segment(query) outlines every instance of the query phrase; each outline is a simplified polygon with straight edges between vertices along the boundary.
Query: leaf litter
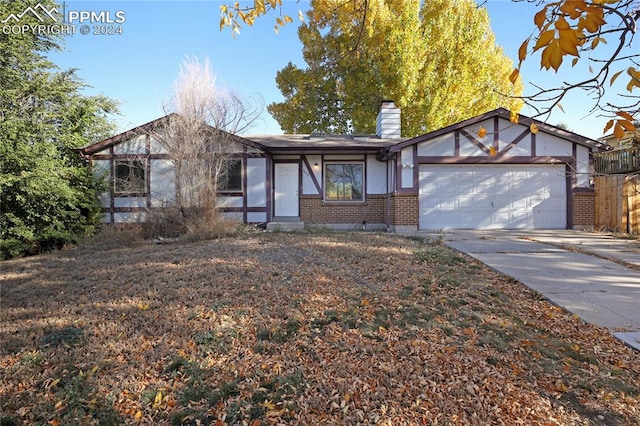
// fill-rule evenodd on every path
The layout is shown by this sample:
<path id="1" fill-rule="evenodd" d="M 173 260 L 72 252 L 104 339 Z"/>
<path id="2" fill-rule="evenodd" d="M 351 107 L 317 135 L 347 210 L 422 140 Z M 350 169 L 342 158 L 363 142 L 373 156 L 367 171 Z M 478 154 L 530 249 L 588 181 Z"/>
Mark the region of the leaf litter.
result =
<path id="1" fill-rule="evenodd" d="M 97 251 L 75 249 L 2 263 L 0 378 L 1 415 L 5 424 L 210 424 L 221 425 L 332 424 L 429 425 L 540 424 L 628 425 L 640 423 L 640 355 L 613 338 L 607 330 L 585 323 L 516 282 L 436 242 L 379 233 L 265 233 L 198 243 L 129 247 Z"/>

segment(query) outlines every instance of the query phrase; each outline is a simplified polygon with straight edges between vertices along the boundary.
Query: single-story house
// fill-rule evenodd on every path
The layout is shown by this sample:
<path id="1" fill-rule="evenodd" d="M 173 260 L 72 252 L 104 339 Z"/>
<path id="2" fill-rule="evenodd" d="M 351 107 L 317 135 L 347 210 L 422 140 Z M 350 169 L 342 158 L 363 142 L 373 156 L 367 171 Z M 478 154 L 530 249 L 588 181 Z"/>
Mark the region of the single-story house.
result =
<path id="1" fill-rule="evenodd" d="M 238 150 L 226 187 L 218 194 L 224 214 L 247 223 L 264 223 L 276 228 L 283 223 L 344 229 L 378 228 L 401 232 L 446 229 L 588 229 L 594 227 L 593 154 L 607 147 L 599 142 L 521 115 L 516 124 L 510 120 L 510 112 L 502 108 L 414 138 L 400 138 L 400 110 L 391 100 L 381 103 L 376 135 L 295 135 L 243 136 L 242 149 Z M 169 205 L 172 199 L 174 169 L 171 159 L 150 130 L 162 126 L 162 118 L 81 149 L 81 154 L 89 160 L 96 174 L 111 176 L 111 189 L 102 195 L 105 222 L 113 223 L 143 220 L 148 210 Z M 137 191 L 118 187 L 118 175 L 138 176 Z"/>

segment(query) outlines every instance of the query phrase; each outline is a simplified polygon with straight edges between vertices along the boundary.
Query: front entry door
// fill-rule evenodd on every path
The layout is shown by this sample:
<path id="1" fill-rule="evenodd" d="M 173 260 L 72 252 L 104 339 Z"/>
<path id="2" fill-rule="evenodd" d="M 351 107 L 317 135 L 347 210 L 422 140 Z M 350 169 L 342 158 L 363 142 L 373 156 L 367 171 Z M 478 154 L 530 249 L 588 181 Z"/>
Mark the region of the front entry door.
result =
<path id="1" fill-rule="evenodd" d="M 299 201 L 298 197 L 299 185 L 299 167 L 298 163 L 275 163 L 274 167 L 274 216 L 279 217 L 295 217 L 299 216 Z"/>

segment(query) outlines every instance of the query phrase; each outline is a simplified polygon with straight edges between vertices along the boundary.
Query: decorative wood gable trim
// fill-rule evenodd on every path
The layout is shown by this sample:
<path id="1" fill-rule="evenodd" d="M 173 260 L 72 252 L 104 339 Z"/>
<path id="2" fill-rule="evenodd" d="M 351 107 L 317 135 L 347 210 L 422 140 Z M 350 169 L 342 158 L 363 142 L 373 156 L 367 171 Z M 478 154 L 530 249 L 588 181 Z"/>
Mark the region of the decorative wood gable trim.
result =
<path id="1" fill-rule="evenodd" d="M 503 108 L 499 108 L 489 112 L 431 132 L 398 143 L 392 146 L 388 150 L 389 153 L 393 154 L 410 145 L 428 141 L 447 133 L 457 133 L 457 130 L 468 128 L 484 121 L 489 120 L 503 119 L 510 122 L 510 112 Z M 596 150 L 600 150 L 607 149 L 606 144 L 585 137 L 572 132 L 560 129 L 556 127 L 526 116 L 520 114 L 518 123 L 526 127 L 533 123 L 537 125 L 540 131 L 577 144 Z"/>
<path id="2" fill-rule="evenodd" d="M 499 152 L 498 155 L 503 155 L 505 154 L 512 149 L 520 142 L 525 139 L 527 135 L 531 134 L 530 129 L 527 128 L 512 141 Z M 532 150 L 533 152 L 533 142 L 532 144 Z M 532 152 L 532 156 L 536 154 Z M 495 144 L 496 148 L 499 146 Z"/>
<path id="3" fill-rule="evenodd" d="M 315 187 L 318 192 L 318 194 L 322 195 L 322 189 L 320 183 L 319 183 L 311 166 L 306 155 L 302 156 L 303 163 L 309 173 L 310 176 Z"/>
<path id="4" fill-rule="evenodd" d="M 455 148 L 455 155 L 459 156 L 460 149 L 459 144 L 459 135 L 463 135 L 468 140 L 488 156 L 497 157 L 503 156 L 511 150 L 528 136 L 536 136 L 530 132 L 530 128 L 526 128 L 502 149 L 503 150 L 498 151 L 500 143 L 500 136 L 499 117 L 494 117 L 493 123 L 494 127 L 492 145 L 488 146 L 465 129 L 460 129 L 455 132 L 456 147 Z M 535 156 L 535 152 L 533 152 L 534 140 L 531 139 L 532 148 L 531 156 Z M 491 156 L 491 149 L 495 148 L 495 155 Z"/>
<path id="5" fill-rule="evenodd" d="M 458 132 L 465 137 L 474 145 L 478 148 L 488 156 L 490 156 L 491 152 L 490 148 L 485 145 L 479 140 L 469 133 L 464 129 L 460 129 Z"/>

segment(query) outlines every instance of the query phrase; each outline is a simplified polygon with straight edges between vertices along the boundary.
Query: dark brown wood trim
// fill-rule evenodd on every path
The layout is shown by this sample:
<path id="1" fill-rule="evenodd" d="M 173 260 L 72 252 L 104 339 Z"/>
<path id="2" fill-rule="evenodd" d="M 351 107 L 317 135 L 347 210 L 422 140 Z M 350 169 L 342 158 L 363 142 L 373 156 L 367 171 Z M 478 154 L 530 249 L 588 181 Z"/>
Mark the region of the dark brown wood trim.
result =
<path id="1" fill-rule="evenodd" d="M 499 150 L 499 139 L 500 141 L 499 134 L 499 118 L 497 115 L 493 117 L 494 132 L 493 130 L 493 145 L 492 145 L 495 149 L 496 154 Z"/>
<path id="2" fill-rule="evenodd" d="M 368 164 L 367 157 L 365 154 L 363 162 L 363 199 L 366 203 L 367 197 L 368 186 L 367 177 L 367 172 Z"/>
<path id="3" fill-rule="evenodd" d="M 401 192 L 402 188 L 402 151 L 398 151 L 398 155 L 396 155 L 395 163 L 396 171 L 395 175 L 396 179 L 396 190 Z"/>
<path id="4" fill-rule="evenodd" d="M 455 131 L 454 138 L 455 139 L 454 146 L 454 155 L 455 157 L 459 157 L 460 155 L 460 133 L 459 131 Z"/>
<path id="5" fill-rule="evenodd" d="M 573 197 L 572 184 L 573 176 L 575 175 L 572 171 L 573 165 L 568 161 L 565 167 L 566 179 L 566 200 L 567 198 L 566 214 L 567 218 L 566 219 L 567 229 L 573 229 Z"/>
<path id="6" fill-rule="evenodd" d="M 143 198 L 147 197 L 150 193 L 141 193 L 129 192 L 125 192 L 117 193 L 119 192 L 114 192 L 114 199 L 117 198 Z"/>
<path id="7" fill-rule="evenodd" d="M 114 196 L 115 188 L 115 159 L 114 161 L 115 150 L 112 144 L 109 148 L 109 181 L 110 210 L 110 224 L 115 222 L 114 212 L 115 206 L 115 194 Z"/>
<path id="8" fill-rule="evenodd" d="M 531 136 L 531 156 L 534 157 L 537 155 L 536 150 L 537 149 L 536 145 L 537 139 L 537 135 L 532 133 Z"/>
<path id="9" fill-rule="evenodd" d="M 479 141 L 473 136 L 463 129 L 460 129 L 460 134 L 461 134 L 466 137 L 469 141 L 483 152 L 488 155 L 490 156 L 490 148 L 489 148 Z"/>
<path id="10" fill-rule="evenodd" d="M 316 177 L 312 167 L 309 162 L 306 155 L 302 155 L 302 160 L 304 165 L 307 169 L 316 189 L 320 195 L 322 195 L 321 188 L 319 183 Z M 320 167 L 322 167 L 321 164 Z"/>
<path id="11" fill-rule="evenodd" d="M 266 213 L 268 208 L 264 207 L 249 207 L 245 208 L 239 207 L 226 207 L 218 209 L 220 210 L 218 211 L 225 212 L 262 213 Z M 102 212 L 123 213 L 134 213 L 147 212 L 150 210 L 145 207 L 116 207 L 112 209 L 102 207 Z"/>
<path id="12" fill-rule="evenodd" d="M 520 142 L 530 133 L 530 129 L 527 128 L 511 142 L 502 150 L 499 153 L 500 157 L 506 153 L 512 149 Z M 496 146 L 497 150 L 498 146 Z"/>
<path id="13" fill-rule="evenodd" d="M 225 207 L 218 210 L 222 212 L 237 213 L 243 212 L 243 217 L 247 216 L 246 215 L 246 213 L 266 213 L 268 208 L 264 207 L 245 207 L 247 208 L 239 207 Z M 244 222 L 246 223 L 246 219 Z"/>
<path id="14" fill-rule="evenodd" d="M 413 145 L 413 157 L 412 161 L 413 167 L 413 184 L 412 189 L 416 190 L 419 186 L 419 170 L 418 163 L 417 158 L 418 160 L 417 144 Z"/>
<path id="15" fill-rule="evenodd" d="M 240 191 L 227 191 L 229 192 L 222 191 L 218 191 L 216 195 L 218 196 L 231 197 L 240 197 L 244 195 L 244 192 Z"/>
<path id="16" fill-rule="evenodd" d="M 266 195 L 267 211 L 266 209 L 267 217 L 267 222 L 271 221 L 274 206 L 273 205 L 273 179 L 274 169 L 273 160 L 271 155 L 267 155 L 266 160 L 266 177 L 265 175 L 266 183 Z"/>
<path id="17" fill-rule="evenodd" d="M 247 159 L 246 146 L 244 152 L 242 156 L 242 166 L 241 171 L 242 169 L 241 176 L 242 181 L 243 215 L 243 223 L 247 223 L 247 208 L 248 204 L 247 191 Z"/>
<path id="18" fill-rule="evenodd" d="M 101 154 L 99 155 L 95 155 L 91 156 L 91 160 L 107 160 L 113 158 L 119 160 L 127 160 L 125 159 L 140 160 L 147 159 L 147 158 L 156 160 L 157 159 L 172 159 L 168 154 L 117 154 L 109 155 Z"/>
<path id="19" fill-rule="evenodd" d="M 101 154 L 92 155 L 90 160 L 108 160 L 112 158 L 117 159 L 143 159 L 147 158 L 153 160 L 170 160 L 172 159 L 171 155 L 167 154 L 153 154 L 114 154 L 113 155 Z M 239 153 L 237 154 L 228 154 L 232 158 L 236 158 L 240 159 L 245 157 L 243 156 L 245 155 L 250 158 L 265 158 L 265 155 L 248 154 L 250 153 L 243 154 Z"/>
<path id="20" fill-rule="evenodd" d="M 146 204 L 147 208 L 151 208 L 152 204 L 151 199 L 151 176 L 152 178 L 151 171 L 151 162 L 149 158 L 151 150 L 151 137 L 147 134 L 145 138 L 145 174 L 146 196 Z"/>
<path id="21" fill-rule="evenodd" d="M 345 163 L 362 162 L 366 162 L 367 158 L 367 155 L 363 155 L 361 158 L 345 159 L 328 159 L 324 158 L 325 156 L 329 156 L 334 154 L 327 154 L 323 155 L 323 159 L 324 162 L 335 163 Z"/>
<path id="22" fill-rule="evenodd" d="M 418 156 L 418 164 L 555 164 L 570 163 L 573 159 L 570 157 L 538 157 L 520 156 L 488 157 L 450 157 Z"/>
<path id="23" fill-rule="evenodd" d="M 577 186 L 577 176 L 578 172 L 577 165 L 578 164 L 577 159 L 577 144 L 574 142 L 572 145 L 572 155 L 574 167 L 573 170 L 570 170 L 572 178 L 572 188 L 578 187 Z"/>

